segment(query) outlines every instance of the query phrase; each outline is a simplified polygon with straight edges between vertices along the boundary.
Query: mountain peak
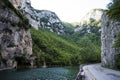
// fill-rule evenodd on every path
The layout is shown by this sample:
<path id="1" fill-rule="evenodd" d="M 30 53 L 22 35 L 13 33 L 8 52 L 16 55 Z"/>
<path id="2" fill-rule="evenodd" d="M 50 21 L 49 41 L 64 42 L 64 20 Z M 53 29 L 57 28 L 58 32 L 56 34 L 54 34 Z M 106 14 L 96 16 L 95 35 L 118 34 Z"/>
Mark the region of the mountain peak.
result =
<path id="1" fill-rule="evenodd" d="M 89 25 L 90 23 L 95 21 L 98 22 L 101 20 L 101 16 L 102 16 L 104 10 L 102 9 L 92 9 L 91 11 L 90 9 L 90 13 L 89 11 L 82 19 L 81 18 L 80 25 Z"/>

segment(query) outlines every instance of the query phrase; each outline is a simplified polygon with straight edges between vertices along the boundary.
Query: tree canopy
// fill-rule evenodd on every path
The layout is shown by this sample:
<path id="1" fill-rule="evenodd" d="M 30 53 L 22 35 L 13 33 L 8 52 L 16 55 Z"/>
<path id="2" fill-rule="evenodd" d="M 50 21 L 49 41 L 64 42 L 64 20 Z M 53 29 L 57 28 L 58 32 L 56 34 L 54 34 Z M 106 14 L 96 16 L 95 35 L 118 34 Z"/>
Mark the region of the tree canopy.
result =
<path id="1" fill-rule="evenodd" d="M 120 21 L 120 1 L 118 0 L 112 0 L 112 2 L 108 4 L 108 9 L 109 9 L 107 13 L 108 14 L 110 18 Z"/>

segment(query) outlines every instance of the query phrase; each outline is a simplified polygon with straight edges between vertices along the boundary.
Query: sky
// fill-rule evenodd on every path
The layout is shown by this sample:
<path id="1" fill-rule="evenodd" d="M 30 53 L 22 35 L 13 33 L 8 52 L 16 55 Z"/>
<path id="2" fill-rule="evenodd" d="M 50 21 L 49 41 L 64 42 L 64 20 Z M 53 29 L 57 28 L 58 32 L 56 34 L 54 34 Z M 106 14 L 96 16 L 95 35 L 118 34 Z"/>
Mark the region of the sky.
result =
<path id="1" fill-rule="evenodd" d="M 61 20 L 67 22 L 80 22 L 81 18 L 85 16 L 85 14 L 86 14 L 92 9 L 98 8 L 107 9 L 107 4 L 112 0 L 31 0 L 31 3 L 32 7 L 36 8 L 34 9 L 45 10 L 49 10 L 55 12 L 60 19 Z"/>

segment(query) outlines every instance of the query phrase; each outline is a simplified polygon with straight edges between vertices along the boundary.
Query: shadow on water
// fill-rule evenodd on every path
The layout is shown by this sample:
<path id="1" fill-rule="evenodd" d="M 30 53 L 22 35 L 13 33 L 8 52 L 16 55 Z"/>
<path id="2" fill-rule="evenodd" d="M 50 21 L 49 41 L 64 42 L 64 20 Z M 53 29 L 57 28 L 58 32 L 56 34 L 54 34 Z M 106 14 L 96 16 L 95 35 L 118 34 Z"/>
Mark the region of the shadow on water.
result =
<path id="1" fill-rule="evenodd" d="M 15 70 L 1 71 L 0 74 L 0 80 L 75 80 L 77 74 L 79 70 L 79 67 L 72 67 L 68 66 L 70 67 L 59 67 L 45 68 L 28 69 L 21 69 Z"/>

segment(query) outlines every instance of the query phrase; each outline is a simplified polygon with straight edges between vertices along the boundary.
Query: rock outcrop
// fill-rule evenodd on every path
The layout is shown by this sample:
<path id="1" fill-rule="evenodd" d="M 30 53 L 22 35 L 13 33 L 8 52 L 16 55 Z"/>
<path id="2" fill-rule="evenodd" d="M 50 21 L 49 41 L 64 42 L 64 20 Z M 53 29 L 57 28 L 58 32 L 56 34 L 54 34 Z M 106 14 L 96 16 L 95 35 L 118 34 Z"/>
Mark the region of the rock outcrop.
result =
<path id="1" fill-rule="evenodd" d="M 89 12 L 81 19 L 80 24 L 81 25 L 90 25 L 94 22 L 95 23 L 96 21 L 96 25 L 98 21 L 98 27 L 101 19 L 101 15 L 102 16 L 104 10 L 102 9 L 94 9 Z"/>
<path id="2" fill-rule="evenodd" d="M 89 12 L 81 19 L 80 24 L 81 25 L 77 25 L 74 30 L 75 32 L 80 31 L 82 32 L 80 33 L 86 34 L 90 33 L 94 33 L 97 34 L 95 33 L 100 34 L 101 28 L 101 17 L 103 13 L 103 10 L 101 9 L 94 9 Z"/>
<path id="3" fill-rule="evenodd" d="M 31 62 L 32 48 L 32 41 L 30 31 L 29 29 L 30 25 L 28 24 L 28 20 L 17 10 L 15 9 L 11 3 L 7 0 L 1 0 L 0 5 L 0 69 L 13 68 L 15 68 L 23 65 L 26 66 L 30 66 L 32 61 Z"/>
<path id="4" fill-rule="evenodd" d="M 116 21 L 111 19 L 104 13 L 102 17 L 102 26 L 101 39 L 102 45 L 101 49 L 102 53 L 101 51 L 101 57 L 102 65 L 105 66 L 114 67 L 115 65 L 115 57 L 119 52 L 120 54 L 120 49 L 118 48 L 114 48 L 113 46 L 115 42 L 116 38 L 118 34 L 119 32 L 120 34 L 120 22 Z"/>
<path id="5" fill-rule="evenodd" d="M 63 34 L 64 32 L 64 27 L 61 21 L 55 13 L 47 10 L 37 10 L 32 7 L 31 4 L 30 0 L 10 0 L 11 2 L 16 8 L 17 9 L 21 10 L 26 17 L 28 18 L 29 22 L 35 29 L 42 28 L 46 28 L 50 30 L 52 32 L 54 32 L 58 34 Z"/>

